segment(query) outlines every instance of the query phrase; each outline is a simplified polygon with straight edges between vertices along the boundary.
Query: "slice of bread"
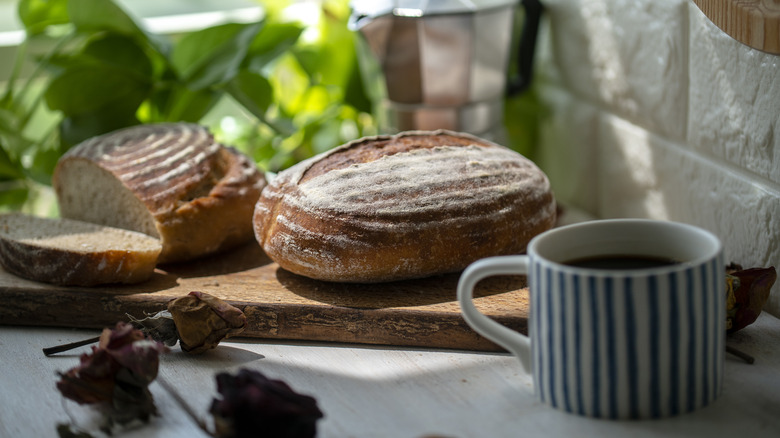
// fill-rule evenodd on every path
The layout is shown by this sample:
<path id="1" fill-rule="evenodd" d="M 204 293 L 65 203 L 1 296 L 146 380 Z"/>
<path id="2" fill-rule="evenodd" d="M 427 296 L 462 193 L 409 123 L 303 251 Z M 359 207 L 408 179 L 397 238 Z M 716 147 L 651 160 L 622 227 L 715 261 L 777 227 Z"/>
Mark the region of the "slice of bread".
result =
<path id="1" fill-rule="evenodd" d="M 160 240 L 140 233 L 73 220 L 36 217 L 18 213 L 0 215 L 0 262 L 8 272 L 32 280 L 67 286 L 90 286 L 117 283 L 137 283 L 149 279 L 153 272 L 162 249 Z"/>

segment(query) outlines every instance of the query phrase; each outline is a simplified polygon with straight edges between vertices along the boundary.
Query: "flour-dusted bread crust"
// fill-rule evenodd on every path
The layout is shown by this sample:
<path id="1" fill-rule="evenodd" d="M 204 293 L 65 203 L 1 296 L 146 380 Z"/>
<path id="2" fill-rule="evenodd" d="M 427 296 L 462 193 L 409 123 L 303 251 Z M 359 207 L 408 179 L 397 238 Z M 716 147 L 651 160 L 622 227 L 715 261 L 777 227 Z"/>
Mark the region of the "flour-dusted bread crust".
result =
<path id="1" fill-rule="evenodd" d="M 160 239 L 163 247 L 158 263 L 183 261 L 230 248 L 253 239 L 252 220 L 254 206 L 266 182 L 263 175 L 249 158 L 235 150 L 217 143 L 207 129 L 198 125 L 185 123 L 138 125 L 90 139 L 72 148 L 60 159 L 54 172 L 53 183 L 59 204 L 61 216 L 74 219 L 141 232 Z"/>
<path id="2" fill-rule="evenodd" d="M 530 161 L 512 150 L 469 135 L 445 131 L 430 132 L 407 132 L 392 136 L 369 137 L 351 142 L 280 172 L 264 190 L 256 206 L 254 216 L 255 236 L 269 257 L 286 270 L 315 279 L 339 282 L 379 282 L 417 278 L 458 271 L 479 258 L 523 252 L 531 238 L 553 226 L 555 219 L 555 203 L 547 177 Z"/>
<path id="3" fill-rule="evenodd" d="M 27 279 L 67 286 L 90 286 L 117 283 L 137 283 L 149 279 L 153 272 L 162 248 L 160 241 L 145 234 L 73 220 L 44 218 L 15 213 L 0 215 L 0 262 L 8 272 Z"/>

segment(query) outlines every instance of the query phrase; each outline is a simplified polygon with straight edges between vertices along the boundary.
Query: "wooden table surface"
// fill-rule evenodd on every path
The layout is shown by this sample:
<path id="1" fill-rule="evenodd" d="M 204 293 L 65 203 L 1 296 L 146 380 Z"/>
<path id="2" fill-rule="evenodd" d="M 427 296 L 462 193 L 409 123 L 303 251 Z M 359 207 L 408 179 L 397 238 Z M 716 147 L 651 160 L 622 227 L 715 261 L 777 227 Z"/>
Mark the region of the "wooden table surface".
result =
<path id="1" fill-rule="evenodd" d="M 516 359 L 504 353 L 256 339 L 234 339 L 200 356 L 187 356 L 176 347 L 161 359 L 161 377 L 176 388 L 200 416 L 207 417 L 208 406 L 215 393 L 214 374 L 248 367 L 289 383 L 296 391 L 314 396 L 326 417 L 318 423 L 318 437 L 537 437 L 657 437 L 780 437 L 780 320 L 764 312 L 755 324 L 729 337 L 728 343 L 756 357 L 753 365 L 727 354 L 723 396 L 709 407 L 675 418 L 651 421 L 610 421 L 589 419 L 559 412 L 533 400 L 531 379 L 523 374 Z M 74 367 L 87 346 L 53 357 L 44 357 L 40 349 L 97 335 L 95 330 L 0 326 L 0 437 L 56 437 L 55 425 L 73 420 L 88 425 L 91 411 L 63 399 L 55 388 L 56 373 Z M 150 386 L 160 413 L 150 424 L 114 436 L 121 437 L 205 437 L 157 381 Z"/>

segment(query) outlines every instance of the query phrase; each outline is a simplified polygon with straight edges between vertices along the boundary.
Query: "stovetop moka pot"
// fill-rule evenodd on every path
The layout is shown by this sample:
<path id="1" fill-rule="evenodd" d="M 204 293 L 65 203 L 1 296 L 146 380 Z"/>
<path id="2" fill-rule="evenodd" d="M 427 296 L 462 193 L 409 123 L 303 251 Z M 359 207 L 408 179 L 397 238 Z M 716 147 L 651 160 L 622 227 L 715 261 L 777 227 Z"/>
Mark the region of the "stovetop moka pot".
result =
<path id="1" fill-rule="evenodd" d="M 374 104 L 380 130 L 385 133 L 412 130 L 447 129 L 466 132 L 493 139 L 502 126 L 504 97 L 509 93 L 518 93 L 526 89 L 531 79 L 532 61 L 542 7 L 538 0 L 416 0 L 353 0 L 350 28 L 359 33 L 358 44 L 359 62 L 369 95 Z M 507 74 L 512 46 L 517 9 L 521 4 L 525 12 L 517 55 L 517 73 L 509 79 Z"/>

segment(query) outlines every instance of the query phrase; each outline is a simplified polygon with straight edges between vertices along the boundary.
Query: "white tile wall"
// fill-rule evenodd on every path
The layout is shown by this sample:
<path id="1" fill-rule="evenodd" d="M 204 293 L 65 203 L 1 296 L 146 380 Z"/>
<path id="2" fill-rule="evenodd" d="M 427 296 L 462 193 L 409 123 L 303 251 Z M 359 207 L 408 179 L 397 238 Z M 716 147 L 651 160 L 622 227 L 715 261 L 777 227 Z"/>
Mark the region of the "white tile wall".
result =
<path id="1" fill-rule="evenodd" d="M 694 4 L 690 6 L 690 114 L 688 132 L 688 143 L 703 153 L 714 154 L 779 184 L 780 182 L 780 56 L 749 49 L 718 29 Z"/>
<path id="2" fill-rule="evenodd" d="M 595 104 L 674 139 L 683 139 L 686 125 L 687 47 L 685 40 L 688 24 L 684 12 L 685 0 L 651 1 L 647 0 L 549 0 L 544 2 L 552 28 L 552 55 L 560 69 L 563 85 L 574 94 Z"/>
<path id="3" fill-rule="evenodd" d="M 598 164 L 596 149 L 598 142 L 598 123 L 599 111 L 590 103 L 575 98 L 561 88 L 548 87 L 541 90 L 543 100 L 550 110 L 549 116 L 541 128 L 541 136 L 544 140 L 545 147 L 539 149 L 535 158 L 538 164 L 545 169 L 555 193 L 559 199 L 566 199 L 570 205 L 588 212 L 598 211 L 598 195 L 596 185 L 582 182 L 594 180 L 594 172 Z"/>
<path id="4" fill-rule="evenodd" d="M 646 217 L 688 222 L 715 232 L 724 243 L 727 259 L 748 267 L 773 265 L 780 270 L 780 56 L 764 53 L 740 44 L 714 26 L 690 0 L 545 0 L 546 11 L 538 48 L 535 88 L 550 114 L 543 122 L 540 148 L 535 159 L 548 175 L 559 199 L 599 217 Z M 780 284 L 775 285 L 765 310 L 780 316 Z"/>

